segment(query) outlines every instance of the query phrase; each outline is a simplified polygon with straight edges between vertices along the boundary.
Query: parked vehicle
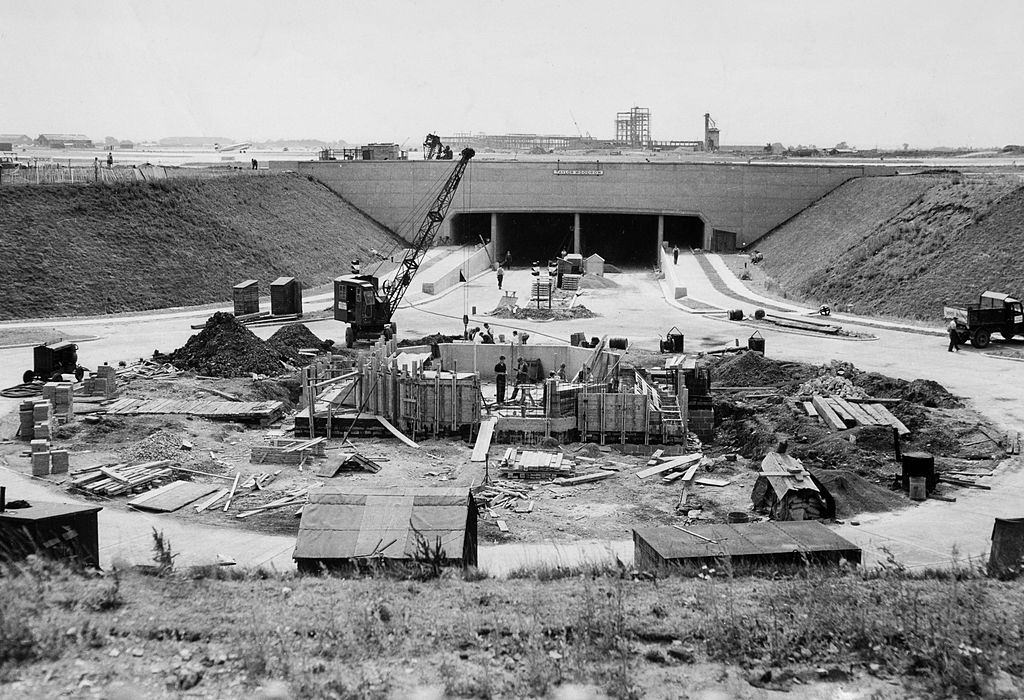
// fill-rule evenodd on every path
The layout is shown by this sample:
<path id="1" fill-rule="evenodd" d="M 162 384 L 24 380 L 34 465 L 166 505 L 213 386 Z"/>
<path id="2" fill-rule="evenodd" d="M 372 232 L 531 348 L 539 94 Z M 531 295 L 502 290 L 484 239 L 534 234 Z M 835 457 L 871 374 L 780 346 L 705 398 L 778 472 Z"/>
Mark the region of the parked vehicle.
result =
<path id="1" fill-rule="evenodd" d="M 961 343 L 969 341 L 974 347 L 983 348 L 989 345 L 993 333 L 998 333 L 1006 340 L 1010 340 L 1016 335 L 1024 335 L 1024 308 L 1021 301 L 1003 293 L 986 291 L 981 294 L 977 304 L 967 304 L 962 307 L 944 307 L 944 319 L 955 319 Z"/>

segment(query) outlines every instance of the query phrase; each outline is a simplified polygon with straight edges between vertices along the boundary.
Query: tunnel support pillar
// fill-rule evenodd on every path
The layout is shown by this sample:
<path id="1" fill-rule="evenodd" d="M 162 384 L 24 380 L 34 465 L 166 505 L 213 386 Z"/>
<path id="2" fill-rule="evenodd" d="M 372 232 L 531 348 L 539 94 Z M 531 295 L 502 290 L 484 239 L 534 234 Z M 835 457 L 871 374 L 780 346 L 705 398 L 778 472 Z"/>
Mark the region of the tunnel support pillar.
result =
<path id="1" fill-rule="evenodd" d="M 664 215 L 658 215 L 657 232 L 656 268 L 660 269 L 661 267 L 662 254 L 664 245 Z"/>
<path id="2" fill-rule="evenodd" d="M 581 218 L 579 213 L 574 213 L 573 236 L 573 252 L 577 254 L 582 254 L 581 237 Z"/>

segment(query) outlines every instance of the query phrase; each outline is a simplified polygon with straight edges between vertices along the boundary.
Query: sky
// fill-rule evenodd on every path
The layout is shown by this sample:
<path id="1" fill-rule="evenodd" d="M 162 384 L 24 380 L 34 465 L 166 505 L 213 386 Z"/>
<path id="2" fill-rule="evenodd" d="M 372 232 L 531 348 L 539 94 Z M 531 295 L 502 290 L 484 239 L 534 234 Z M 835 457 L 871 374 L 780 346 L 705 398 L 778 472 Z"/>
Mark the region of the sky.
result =
<path id="1" fill-rule="evenodd" d="M 943 0 L 752 1 L 468 0 L 319 0 L 0 0 L 0 133 L 70 132 L 137 140 L 186 135 L 220 136 L 243 140 L 306 138 L 419 145 L 428 131 L 450 136 L 455 132 L 581 134 L 612 138 L 615 114 L 636 105 L 651 109 L 651 134 L 658 140 L 701 140 L 705 111 L 719 123 L 722 144 L 835 145 L 842 140 L 855 147 L 999 146 L 1024 142 L 1024 1 L 1002 0 L 968 3 Z"/>

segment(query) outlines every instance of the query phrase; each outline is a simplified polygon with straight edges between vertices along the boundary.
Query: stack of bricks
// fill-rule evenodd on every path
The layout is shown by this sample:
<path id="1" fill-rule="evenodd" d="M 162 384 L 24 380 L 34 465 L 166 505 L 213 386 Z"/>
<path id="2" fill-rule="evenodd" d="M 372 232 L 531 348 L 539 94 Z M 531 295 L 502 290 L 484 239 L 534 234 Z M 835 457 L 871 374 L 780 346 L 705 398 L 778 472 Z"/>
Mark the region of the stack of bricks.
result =
<path id="1" fill-rule="evenodd" d="M 48 400 L 40 399 L 31 399 L 22 402 L 20 412 L 21 427 L 19 435 L 23 440 L 33 440 L 38 439 L 49 440 L 54 425 L 54 421 L 51 409 L 51 404 Z"/>
<path id="2" fill-rule="evenodd" d="M 74 413 L 73 390 L 73 384 L 69 382 L 47 382 L 42 389 L 42 397 L 53 405 L 53 413 L 56 417 L 64 422 L 69 422 L 73 419 Z"/>
<path id="3" fill-rule="evenodd" d="M 84 395 L 89 396 L 101 396 L 108 399 L 116 396 L 116 370 L 113 366 L 107 365 L 101 365 L 92 376 L 84 380 Z"/>
<path id="4" fill-rule="evenodd" d="M 69 471 L 69 455 L 67 450 L 52 450 L 48 440 L 34 438 L 31 442 L 31 468 L 33 476 L 45 476 L 51 474 L 63 474 Z"/>

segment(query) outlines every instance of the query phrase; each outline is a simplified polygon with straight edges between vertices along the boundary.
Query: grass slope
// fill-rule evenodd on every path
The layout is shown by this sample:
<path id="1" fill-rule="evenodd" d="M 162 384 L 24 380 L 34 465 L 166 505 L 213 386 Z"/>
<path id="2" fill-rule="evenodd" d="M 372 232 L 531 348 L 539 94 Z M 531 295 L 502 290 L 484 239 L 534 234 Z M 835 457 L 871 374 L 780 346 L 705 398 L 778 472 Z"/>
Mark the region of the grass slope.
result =
<path id="1" fill-rule="evenodd" d="M 5 578 L 0 594 L 0 695 L 15 697 L 101 696 L 106 697 L 280 697 L 313 698 L 462 697 L 485 698 L 553 697 L 561 686 L 580 684 L 589 690 L 568 697 L 680 697 L 680 687 L 700 697 L 754 697 L 758 689 L 791 690 L 797 698 L 834 697 L 842 688 L 826 681 L 846 681 L 873 697 L 1020 697 L 1024 601 L 1021 585 L 982 579 L 968 569 L 945 579 L 914 578 L 895 568 L 874 576 L 807 571 L 789 578 L 733 579 L 711 570 L 700 579 L 627 580 L 596 574 L 559 580 L 467 581 L 450 578 L 420 581 L 371 578 L 347 581 L 212 570 L 206 573 L 238 580 L 201 579 L 198 572 L 160 579 L 124 574 L 88 579 L 46 568 L 38 561 Z"/>
<path id="2" fill-rule="evenodd" d="M 1017 177 L 968 177 L 951 173 L 851 180 L 757 243 L 765 255 L 766 270 L 787 293 L 815 302 L 852 305 L 857 313 L 935 320 L 945 303 L 974 300 L 985 288 L 1019 294 L 1024 290 L 1024 267 L 1019 254 L 1024 227 L 1024 188 Z"/>
<path id="3" fill-rule="evenodd" d="M 387 252 L 399 240 L 320 184 L 292 173 L 261 177 L 240 176 L 205 180 L 176 180 L 103 186 L 25 187 L 3 189 L 0 199 L 0 216 L 7 234 L 0 239 L 0 276 L 7 281 L 5 294 L 0 297 L 0 319 L 108 313 L 207 303 L 231 298 L 231 286 L 247 278 L 259 279 L 262 294 L 268 294 L 270 281 L 281 275 L 294 276 L 306 286 L 320 284 L 347 271 L 351 258 L 369 259 L 371 247 Z"/>

